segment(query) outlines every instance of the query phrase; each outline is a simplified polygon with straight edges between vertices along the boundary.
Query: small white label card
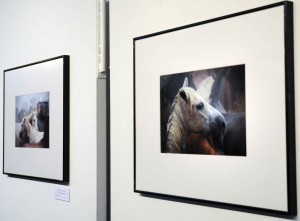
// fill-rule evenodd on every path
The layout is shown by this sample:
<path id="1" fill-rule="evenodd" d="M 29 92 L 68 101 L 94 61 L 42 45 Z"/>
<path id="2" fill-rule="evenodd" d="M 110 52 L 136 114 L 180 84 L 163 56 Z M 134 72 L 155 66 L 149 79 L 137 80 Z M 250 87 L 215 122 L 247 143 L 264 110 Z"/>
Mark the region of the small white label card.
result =
<path id="1" fill-rule="evenodd" d="M 55 187 L 54 196 L 56 200 L 59 200 L 69 202 L 70 202 L 70 189 L 69 187 L 61 186 L 57 186 Z"/>

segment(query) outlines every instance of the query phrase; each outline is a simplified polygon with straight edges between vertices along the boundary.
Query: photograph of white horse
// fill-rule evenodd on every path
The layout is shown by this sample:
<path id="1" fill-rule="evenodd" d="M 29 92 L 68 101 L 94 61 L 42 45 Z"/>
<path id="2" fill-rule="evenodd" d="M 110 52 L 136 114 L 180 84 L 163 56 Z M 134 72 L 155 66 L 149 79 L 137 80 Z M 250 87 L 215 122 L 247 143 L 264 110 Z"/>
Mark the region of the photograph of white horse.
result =
<path id="1" fill-rule="evenodd" d="M 161 153 L 167 153 L 203 154 L 214 155 L 246 156 L 246 125 L 245 102 L 245 65 L 236 65 L 234 66 L 225 67 L 166 75 L 160 77 L 161 89 L 160 95 L 161 103 Z"/>
<path id="2" fill-rule="evenodd" d="M 16 123 L 15 129 L 16 144 L 15 142 L 16 147 L 46 148 L 50 147 L 49 146 L 49 92 L 42 92 L 33 94 L 17 96 L 16 99 Z"/>

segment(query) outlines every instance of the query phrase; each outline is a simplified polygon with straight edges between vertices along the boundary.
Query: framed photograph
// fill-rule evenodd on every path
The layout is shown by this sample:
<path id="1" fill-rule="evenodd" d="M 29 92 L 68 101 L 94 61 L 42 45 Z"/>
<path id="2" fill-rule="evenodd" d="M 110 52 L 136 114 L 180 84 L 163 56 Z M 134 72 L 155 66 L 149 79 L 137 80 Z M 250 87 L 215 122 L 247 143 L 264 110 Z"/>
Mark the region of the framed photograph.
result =
<path id="1" fill-rule="evenodd" d="M 134 39 L 134 192 L 181 201 L 205 203 L 233 208 L 295 216 L 297 212 L 296 187 L 294 88 L 293 25 L 293 3 L 285 1 L 232 14 L 140 37 Z"/>
<path id="2" fill-rule="evenodd" d="M 4 71 L 4 116 L 3 120 L 4 124 L 3 155 L 3 173 L 14 176 L 20 176 L 60 182 L 69 182 L 69 56 L 65 55 L 25 65 L 5 70 Z"/>

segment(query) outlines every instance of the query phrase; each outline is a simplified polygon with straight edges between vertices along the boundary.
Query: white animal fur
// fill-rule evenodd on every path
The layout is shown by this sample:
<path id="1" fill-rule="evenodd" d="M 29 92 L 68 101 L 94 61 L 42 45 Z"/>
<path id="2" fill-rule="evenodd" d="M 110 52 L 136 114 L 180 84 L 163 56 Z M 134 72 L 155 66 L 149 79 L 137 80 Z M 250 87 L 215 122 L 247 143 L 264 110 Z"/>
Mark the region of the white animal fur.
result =
<path id="1" fill-rule="evenodd" d="M 210 121 L 216 116 L 221 114 L 206 102 L 201 96 L 197 94 L 195 90 L 189 87 L 182 87 L 179 91 L 175 97 L 172 106 L 172 111 L 168 121 L 167 128 L 167 135 L 166 152 L 173 153 L 180 153 L 184 152 L 185 146 L 187 142 L 187 137 L 189 133 L 202 133 L 204 134 L 209 133 L 210 127 Z M 201 102 L 204 106 L 201 110 L 197 109 L 197 105 Z"/>
<path id="2" fill-rule="evenodd" d="M 40 132 L 38 131 L 37 122 L 37 116 L 35 112 L 33 112 L 27 117 L 23 118 L 23 123 L 25 127 L 27 135 L 29 138 L 29 143 L 34 144 L 36 144 L 40 142 L 44 135 L 44 132 Z"/>

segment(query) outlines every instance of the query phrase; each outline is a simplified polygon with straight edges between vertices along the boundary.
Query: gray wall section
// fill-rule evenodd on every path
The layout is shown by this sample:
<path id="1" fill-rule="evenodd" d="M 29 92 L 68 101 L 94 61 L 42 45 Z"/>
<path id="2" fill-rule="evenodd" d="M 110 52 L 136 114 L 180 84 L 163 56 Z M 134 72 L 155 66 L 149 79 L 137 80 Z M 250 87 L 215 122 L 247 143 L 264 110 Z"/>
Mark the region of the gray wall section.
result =
<path id="1" fill-rule="evenodd" d="M 107 154 L 106 129 L 107 124 L 106 119 L 106 81 L 107 81 L 105 76 L 103 76 L 97 80 L 97 132 L 97 144 L 98 148 L 97 153 L 97 169 L 98 167 L 97 176 L 97 199 L 98 197 L 97 204 L 98 202 L 97 209 L 97 221 L 106 221 L 106 212 L 107 206 L 106 202 L 107 198 L 107 184 L 106 186 L 107 178 L 107 168 L 106 166 L 107 162 L 106 158 Z"/>

